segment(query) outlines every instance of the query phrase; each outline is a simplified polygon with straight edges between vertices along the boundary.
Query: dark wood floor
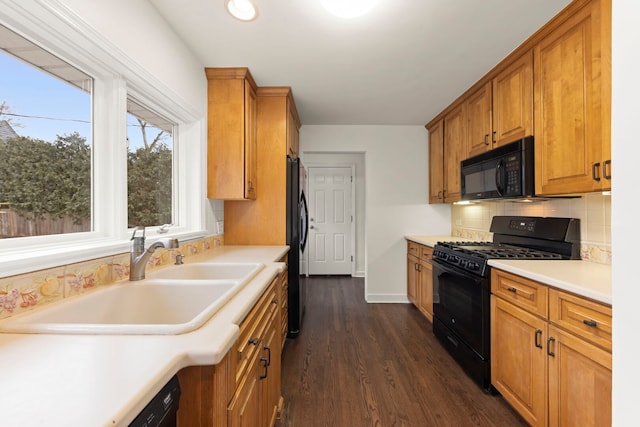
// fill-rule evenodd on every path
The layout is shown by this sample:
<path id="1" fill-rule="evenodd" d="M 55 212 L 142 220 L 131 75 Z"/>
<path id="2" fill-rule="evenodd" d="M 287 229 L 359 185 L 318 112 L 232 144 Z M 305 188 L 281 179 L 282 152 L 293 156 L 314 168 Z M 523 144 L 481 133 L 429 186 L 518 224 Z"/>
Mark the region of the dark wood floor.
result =
<path id="1" fill-rule="evenodd" d="M 344 427 L 377 426 L 381 427 L 402 426 L 527 426 L 501 397 L 485 394 L 461 369 L 438 343 L 433 335 L 431 324 L 411 304 L 367 304 L 364 300 L 364 279 L 345 277 L 316 277 L 306 278 L 307 306 L 301 334 L 295 339 L 288 339 L 283 353 L 282 390 L 285 402 L 281 420 L 277 423 L 277 427 L 314 427 L 319 426 Z"/>

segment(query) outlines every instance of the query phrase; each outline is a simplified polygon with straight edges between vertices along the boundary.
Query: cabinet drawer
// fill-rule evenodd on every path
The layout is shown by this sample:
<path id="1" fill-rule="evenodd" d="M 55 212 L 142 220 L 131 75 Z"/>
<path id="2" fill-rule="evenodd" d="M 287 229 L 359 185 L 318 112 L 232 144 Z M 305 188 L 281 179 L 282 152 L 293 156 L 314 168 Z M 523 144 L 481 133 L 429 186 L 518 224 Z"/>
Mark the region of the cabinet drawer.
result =
<path id="1" fill-rule="evenodd" d="M 432 258 L 433 252 L 433 248 L 427 246 L 421 245 L 419 245 L 419 257 L 421 260 L 430 261 Z"/>
<path id="2" fill-rule="evenodd" d="M 412 255 L 418 257 L 420 256 L 420 245 L 417 243 L 412 241 L 408 241 L 408 246 L 407 251 L 409 255 Z"/>
<path id="3" fill-rule="evenodd" d="M 256 352 L 262 348 L 263 343 L 261 342 L 266 328 L 271 318 L 275 315 L 277 308 L 276 298 L 275 279 L 269 286 L 249 314 L 243 321 L 240 326 L 240 334 L 237 346 L 237 362 L 235 379 L 237 383 L 248 367 L 249 363 Z"/>
<path id="4" fill-rule="evenodd" d="M 565 292 L 553 289 L 549 290 L 549 320 L 559 326 L 609 351 L 612 351 L 612 310 L 610 306 L 596 302 Z"/>
<path id="5" fill-rule="evenodd" d="M 548 287 L 540 283 L 506 272 L 496 269 L 492 269 L 491 286 L 492 293 L 530 312 L 538 315 L 547 318 L 548 310 L 547 300 L 548 292 Z"/>

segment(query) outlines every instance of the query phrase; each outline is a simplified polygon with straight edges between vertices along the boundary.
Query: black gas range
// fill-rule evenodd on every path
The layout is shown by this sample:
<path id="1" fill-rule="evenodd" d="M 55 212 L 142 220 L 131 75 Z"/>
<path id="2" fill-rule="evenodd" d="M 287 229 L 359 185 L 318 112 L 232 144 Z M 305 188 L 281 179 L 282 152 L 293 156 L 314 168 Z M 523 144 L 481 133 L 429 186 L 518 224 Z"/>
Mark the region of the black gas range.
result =
<path id="1" fill-rule="evenodd" d="M 433 258 L 434 312 L 433 327 L 435 335 L 449 352 L 484 390 L 490 390 L 490 272 L 489 259 L 549 260 L 579 259 L 580 241 L 580 226 L 579 219 L 565 218 L 508 216 L 493 216 L 490 230 L 493 234 L 493 241 L 461 241 L 439 242 L 434 246 Z"/>

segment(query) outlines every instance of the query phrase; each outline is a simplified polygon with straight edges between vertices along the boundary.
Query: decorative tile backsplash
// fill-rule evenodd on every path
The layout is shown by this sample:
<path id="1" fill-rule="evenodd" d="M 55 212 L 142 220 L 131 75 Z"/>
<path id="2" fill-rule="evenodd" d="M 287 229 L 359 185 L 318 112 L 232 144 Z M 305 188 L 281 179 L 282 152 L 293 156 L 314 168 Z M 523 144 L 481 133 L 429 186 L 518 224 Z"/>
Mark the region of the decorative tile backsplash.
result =
<path id="1" fill-rule="evenodd" d="M 18 275 L 0 278 L 0 320 L 42 305 L 78 295 L 91 291 L 100 287 L 124 280 L 128 280 L 130 257 L 128 253 L 111 256 Z M 177 253 L 191 256 L 224 244 L 224 235 L 217 235 L 182 243 L 178 249 L 157 251 L 153 253 L 146 267 L 148 271 L 159 266 L 174 263 Z"/>
<path id="2" fill-rule="evenodd" d="M 451 212 L 452 236 L 485 240 L 491 240 L 493 235 L 489 232 L 492 216 L 500 215 L 568 217 L 580 219 L 581 229 L 581 258 L 585 260 L 605 264 L 611 264 L 611 196 L 600 193 L 590 193 L 578 198 L 564 199 L 552 199 L 545 201 L 529 203 L 499 201 L 485 202 L 467 205 L 453 205 Z"/>

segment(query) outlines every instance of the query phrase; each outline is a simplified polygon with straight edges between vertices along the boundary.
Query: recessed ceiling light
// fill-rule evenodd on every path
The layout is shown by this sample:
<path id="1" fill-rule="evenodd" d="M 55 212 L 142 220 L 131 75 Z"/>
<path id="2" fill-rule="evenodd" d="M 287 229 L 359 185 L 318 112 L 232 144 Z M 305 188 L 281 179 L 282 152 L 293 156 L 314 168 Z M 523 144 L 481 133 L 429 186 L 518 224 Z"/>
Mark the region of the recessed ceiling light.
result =
<path id="1" fill-rule="evenodd" d="M 372 10 L 379 0 L 322 0 L 323 6 L 331 13 L 342 18 L 355 18 L 363 15 Z"/>
<path id="2" fill-rule="evenodd" d="M 227 9 L 230 14 L 237 19 L 244 21 L 251 21 L 257 16 L 257 12 L 254 4 L 249 0 L 225 0 Z"/>

